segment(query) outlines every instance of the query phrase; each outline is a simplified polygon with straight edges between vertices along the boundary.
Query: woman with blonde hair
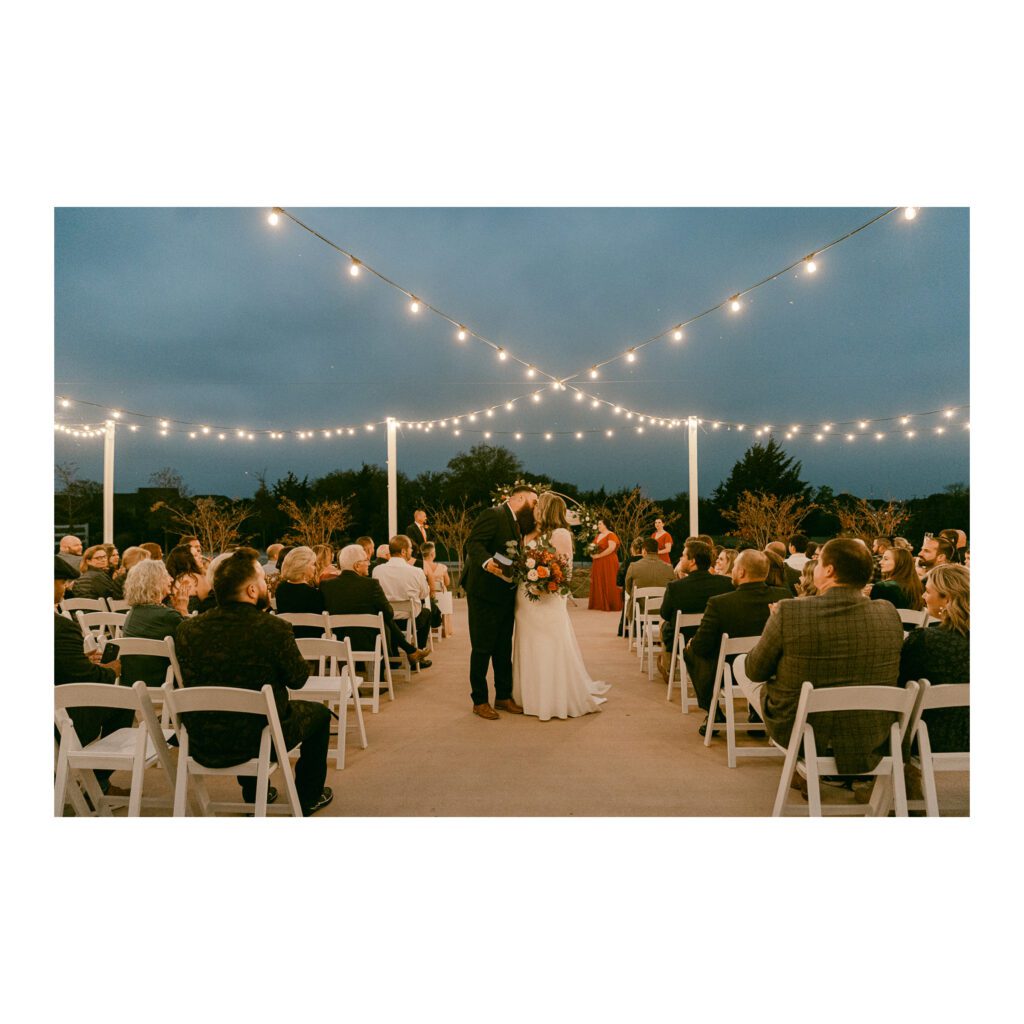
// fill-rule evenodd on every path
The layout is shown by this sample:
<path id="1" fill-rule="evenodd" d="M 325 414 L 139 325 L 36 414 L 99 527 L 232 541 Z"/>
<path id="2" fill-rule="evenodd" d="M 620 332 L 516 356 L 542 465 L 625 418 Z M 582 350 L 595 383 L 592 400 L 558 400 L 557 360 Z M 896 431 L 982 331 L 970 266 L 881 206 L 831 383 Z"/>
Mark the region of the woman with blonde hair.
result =
<path id="1" fill-rule="evenodd" d="M 535 601 L 530 600 L 524 587 L 517 590 L 512 664 L 513 674 L 513 700 L 522 706 L 524 713 L 541 719 L 577 717 L 597 711 L 606 698 L 599 696 L 610 688 L 609 684 L 595 681 L 589 676 L 569 618 L 566 594 L 544 593 Z M 551 491 L 540 496 L 534 511 L 537 528 L 523 540 L 528 545 L 542 537 L 564 561 L 569 575 L 572 571 L 573 541 L 566 516 L 566 507 L 562 498 Z"/>
<path id="2" fill-rule="evenodd" d="M 926 578 L 924 597 L 929 616 L 938 620 L 938 626 L 913 629 L 904 641 L 900 664 L 900 684 L 905 685 L 907 681 L 925 679 L 934 685 L 953 683 L 970 683 L 970 614 L 969 609 L 970 571 L 964 566 L 953 564 L 941 564 L 932 569 Z M 932 750 L 936 752 L 969 751 L 969 708 L 939 708 L 924 712 Z"/>
<path id="3" fill-rule="evenodd" d="M 732 568 L 738 553 L 736 549 L 722 547 L 719 551 L 712 570 L 714 575 L 731 576 Z"/>
<path id="4" fill-rule="evenodd" d="M 325 609 L 324 597 L 317 585 L 319 559 L 314 550 L 307 546 L 300 546 L 289 550 L 282 563 L 279 581 L 275 591 L 276 613 L 304 613 L 321 614 Z M 294 636 L 302 638 L 319 638 L 324 632 L 321 628 L 293 626 Z"/>
<path id="5" fill-rule="evenodd" d="M 814 583 L 814 571 L 817 565 L 817 559 L 809 559 L 804 565 L 802 570 L 800 580 L 796 583 L 797 598 L 817 596 L 817 589 Z"/>
<path id="6" fill-rule="evenodd" d="M 314 552 L 316 561 L 315 585 L 320 585 L 324 580 L 340 576 L 340 571 L 334 564 L 334 548 L 329 544 L 317 544 L 310 549 Z M 283 574 L 283 561 L 281 567 Z"/>

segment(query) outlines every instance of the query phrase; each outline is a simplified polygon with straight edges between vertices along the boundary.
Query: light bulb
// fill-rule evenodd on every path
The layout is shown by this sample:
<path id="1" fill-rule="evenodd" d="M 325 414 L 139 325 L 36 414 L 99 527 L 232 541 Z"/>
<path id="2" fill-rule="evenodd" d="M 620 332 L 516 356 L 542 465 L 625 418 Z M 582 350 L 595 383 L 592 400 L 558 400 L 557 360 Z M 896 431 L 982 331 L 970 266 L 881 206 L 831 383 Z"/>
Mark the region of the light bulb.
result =
<path id="1" fill-rule="evenodd" d="M 169 425 L 168 421 L 164 420 L 160 421 L 160 426 L 166 429 Z"/>
<path id="2" fill-rule="evenodd" d="M 627 410 L 626 417 L 629 420 L 633 419 L 633 413 L 628 411 Z"/>
<path id="3" fill-rule="evenodd" d="M 441 420 L 439 424 L 440 428 L 446 428 L 447 426 L 447 420 Z"/>
<path id="4" fill-rule="evenodd" d="M 454 437 L 455 436 L 460 436 L 461 434 L 461 430 L 457 429 L 456 428 L 453 432 Z"/>
<path id="5" fill-rule="evenodd" d="M 622 411 L 620 406 L 616 405 L 612 408 L 613 414 L 619 415 Z"/>
<path id="6" fill-rule="evenodd" d="M 116 420 L 121 418 L 122 414 L 120 411 L 113 411 L 111 414 L 114 419 Z"/>
<path id="7" fill-rule="evenodd" d="M 221 440 L 224 440 L 226 436 L 224 433 L 220 433 L 217 437 Z"/>
<path id="8" fill-rule="evenodd" d="M 866 421 L 860 421 L 858 425 L 861 430 L 865 429 L 868 425 Z"/>
<path id="9" fill-rule="evenodd" d="M 605 431 L 605 436 L 608 437 L 612 437 L 614 432 L 613 430 L 609 429 Z"/>
<path id="10" fill-rule="evenodd" d="M 916 218 L 917 214 L 917 208 L 913 207 L 905 207 L 904 210 L 904 217 L 908 220 L 912 220 Z"/>
<path id="11" fill-rule="evenodd" d="M 501 362 L 507 360 L 507 354 L 503 349 L 499 348 L 498 353 L 498 358 Z"/>
<path id="12" fill-rule="evenodd" d="M 475 413 L 473 413 L 468 416 L 469 423 L 470 421 L 471 423 L 476 422 L 477 417 Z"/>
<path id="13" fill-rule="evenodd" d="M 195 439 L 197 435 L 196 432 L 189 432 L 189 438 L 191 439 Z"/>
<path id="14" fill-rule="evenodd" d="M 550 433 L 545 433 L 544 436 L 545 440 L 551 440 L 553 435 Z"/>
<path id="15" fill-rule="evenodd" d="M 598 375 L 598 371 L 596 367 L 589 370 L 589 375 L 591 379 L 597 379 Z"/>
<path id="16" fill-rule="evenodd" d="M 360 271 L 359 261 L 354 259 L 350 262 L 349 272 L 350 276 L 355 277 L 359 275 Z"/>
<path id="17" fill-rule="evenodd" d="M 131 424 L 130 429 L 132 432 L 136 432 L 138 430 L 138 426 L 136 425 L 132 425 Z"/>
<path id="18" fill-rule="evenodd" d="M 817 265 L 814 259 L 807 258 L 806 263 L 806 268 L 807 272 L 812 274 L 816 272 L 817 268 Z"/>
<path id="19" fill-rule="evenodd" d="M 526 373 L 527 378 L 534 378 L 536 374 L 536 369 L 532 366 L 528 366 Z"/>
<path id="20" fill-rule="evenodd" d="M 822 429 L 826 432 L 830 432 L 832 428 L 831 424 L 825 424 Z"/>
<path id="21" fill-rule="evenodd" d="M 683 340 L 683 331 L 680 329 L 676 329 L 673 333 L 673 338 L 676 342 Z"/>
<path id="22" fill-rule="evenodd" d="M 952 418 L 954 414 L 954 409 L 946 409 L 943 415 L 947 418 Z"/>
<path id="23" fill-rule="evenodd" d="M 453 426 L 457 426 L 460 422 L 460 417 L 456 417 L 451 420 L 453 421 L 452 422 Z"/>
<path id="24" fill-rule="evenodd" d="M 855 435 L 851 433 L 847 433 L 849 434 L 846 434 L 846 440 L 851 442 L 855 440 Z"/>
<path id="25" fill-rule="evenodd" d="M 785 436 L 787 440 L 788 439 L 792 439 L 793 435 L 791 432 L 787 432 Z"/>
<path id="26" fill-rule="evenodd" d="M 69 400 L 65 399 L 62 399 L 60 404 L 64 408 L 68 408 L 71 404 Z"/>
<path id="27" fill-rule="evenodd" d="M 600 404 L 599 400 L 595 398 L 595 399 L 592 400 L 591 405 L 592 408 L 598 408 Z"/>
<path id="28" fill-rule="evenodd" d="M 410 303 L 410 311 L 413 313 L 418 313 L 420 308 L 420 304 L 417 299 L 413 298 Z"/>
<path id="29" fill-rule="evenodd" d="M 536 403 L 539 403 L 541 400 L 541 396 L 539 392 L 535 392 L 532 396 L 532 400 Z"/>
<path id="30" fill-rule="evenodd" d="M 636 356 L 634 351 L 631 348 L 626 355 L 626 360 L 631 363 L 635 362 Z"/>
<path id="31" fill-rule="evenodd" d="M 643 426 L 639 426 L 635 429 L 637 429 L 637 433 L 640 434 L 644 433 L 644 428 Z"/>
<path id="32" fill-rule="evenodd" d="M 577 440 L 582 439 L 583 437 L 583 433 L 581 432 L 576 432 L 575 436 Z"/>
<path id="33" fill-rule="evenodd" d="M 490 439 L 492 435 L 490 431 L 485 431 L 483 435 L 484 439 Z"/>
<path id="34" fill-rule="evenodd" d="M 486 416 L 489 418 L 493 418 L 494 413 L 493 409 L 488 409 L 486 412 Z"/>
<path id="35" fill-rule="evenodd" d="M 638 422 L 640 423 L 644 423 L 645 421 L 645 417 L 641 414 L 638 418 Z"/>
<path id="36" fill-rule="evenodd" d="M 167 436 L 169 432 L 165 429 L 161 429 L 160 432 L 161 436 Z"/>
<path id="37" fill-rule="evenodd" d="M 584 393 L 578 390 L 575 395 L 575 401 L 583 401 L 585 397 Z"/>
<path id="38" fill-rule="evenodd" d="M 371 423 L 369 423 L 365 425 L 365 429 L 369 432 L 373 432 L 375 429 L 375 424 Z"/>
<path id="39" fill-rule="evenodd" d="M 733 312 L 738 312 L 741 308 L 741 303 L 738 295 L 733 297 L 730 301 L 730 307 Z"/>
<path id="40" fill-rule="evenodd" d="M 906 435 L 908 438 L 912 438 L 916 436 L 916 431 L 912 430 L 906 431 Z"/>
<path id="41" fill-rule="evenodd" d="M 744 428 L 746 426 L 743 424 L 738 424 L 737 426 L 737 430 L 741 432 Z"/>
<path id="42" fill-rule="evenodd" d="M 279 222 L 279 215 L 275 209 L 270 212 L 267 219 L 268 223 L 272 226 L 276 226 Z"/>
<path id="43" fill-rule="evenodd" d="M 514 437 L 517 441 L 522 439 L 522 434 L 518 432 L 514 433 Z"/>
<path id="44" fill-rule="evenodd" d="M 712 428 L 716 430 L 720 428 L 720 424 L 717 420 L 712 423 Z"/>
<path id="45" fill-rule="evenodd" d="M 875 439 L 878 440 L 882 440 L 884 436 L 884 434 L 880 432 L 876 432 L 875 435 Z"/>
<path id="46" fill-rule="evenodd" d="M 903 416 L 900 420 L 901 425 L 905 425 L 909 423 L 911 417 L 907 416 Z"/>
<path id="47" fill-rule="evenodd" d="M 814 435 L 816 441 L 822 441 L 824 437 L 824 435 L 820 433 Z"/>
<path id="48" fill-rule="evenodd" d="M 467 332 L 465 328 L 460 328 L 457 334 L 457 339 L 461 342 L 466 340 L 467 336 Z"/>
<path id="49" fill-rule="evenodd" d="M 203 435 L 207 435 L 210 433 L 210 429 L 208 426 L 204 426 L 201 428 Z"/>
<path id="50" fill-rule="evenodd" d="M 941 426 L 940 426 L 936 428 L 935 433 L 939 434 L 943 434 L 945 432 L 945 428 Z"/>

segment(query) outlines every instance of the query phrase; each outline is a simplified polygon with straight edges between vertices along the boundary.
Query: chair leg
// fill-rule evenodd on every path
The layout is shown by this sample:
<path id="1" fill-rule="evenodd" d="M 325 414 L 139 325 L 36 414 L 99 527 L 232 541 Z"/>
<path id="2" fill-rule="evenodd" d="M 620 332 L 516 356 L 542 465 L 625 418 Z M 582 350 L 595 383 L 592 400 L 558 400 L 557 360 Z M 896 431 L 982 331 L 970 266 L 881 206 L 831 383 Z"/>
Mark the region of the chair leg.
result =
<path id="1" fill-rule="evenodd" d="M 907 797 L 901 747 L 901 738 L 898 725 L 893 723 L 891 729 L 891 745 L 892 751 L 891 768 L 892 788 L 894 804 L 894 812 L 897 817 L 909 817 L 909 812 L 907 802 Z"/>
<path id="2" fill-rule="evenodd" d="M 726 722 L 727 756 L 727 763 L 729 768 L 735 768 L 737 762 L 734 694 L 734 688 L 731 678 L 723 678 L 723 694 L 725 706 Z M 713 717 L 717 717 L 717 707 L 709 718 L 709 727 L 707 731 L 710 732 L 713 726 Z M 725 671 L 729 672 L 728 666 Z"/>
<path id="3" fill-rule="evenodd" d="M 708 721 L 708 725 L 705 731 L 704 742 L 705 747 L 710 747 L 712 742 L 714 721 L 717 715 L 720 699 L 722 695 L 723 677 L 720 675 L 716 675 L 713 691 L 709 706 Z"/>
<path id="4" fill-rule="evenodd" d="M 178 761 L 174 793 L 173 816 L 186 816 L 186 804 L 188 793 L 188 743 L 187 734 L 182 730 L 179 735 L 179 742 Z"/>
<path id="5" fill-rule="evenodd" d="M 336 752 L 336 768 L 342 771 L 345 767 L 345 754 L 349 700 L 344 696 L 339 700 L 338 711 L 338 742 Z M 358 708 L 358 698 L 355 703 Z"/>
<path id="6" fill-rule="evenodd" d="M 673 643 L 668 676 L 667 700 L 671 701 L 678 654 L 678 634 L 673 638 Z M 686 698 L 685 697 L 685 686 L 684 684 L 682 701 L 685 713 Z"/>
<path id="7" fill-rule="evenodd" d="M 772 813 L 772 817 L 780 817 L 784 815 L 784 811 L 790 787 L 796 767 L 799 745 L 791 740 L 787 749 L 780 780 Z"/>
<path id="8" fill-rule="evenodd" d="M 138 728 L 140 741 L 137 746 L 132 768 L 128 812 L 129 817 L 140 817 L 141 811 L 146 761 L 146 750 L 148 731 L 144 721 Z"/>
<path id="9" fill-rule="evenodd" d="M 269 725 L 264 730 L 262 735 L 258 761 L 258 769 L 254 813 L 255 817 L 267 817 L 267 803 L 269 788 L 271 738 Z"/>
<path id="10" fill-rule="evenodd" d="M 355 712 L 360 734 L 362 748 L 366 749 L 368 745 L 363 714 L 361 705 L 358 699 L 358 691 L 353 689 Z"/>
<path id="11" fill-rule="evenodd" d="M 820 781 L 813 730 L 805 727 L 803 740 L 805 755 L 804 763 L 806 768 L 809 811 L 810 816 L 821 817 L 822 813 Z"/>
<path id="12" fill-rule="evenodd" d="M 917 734 L 918 739 L 921 782 L 926 816 L 938 817 L 939 813 L 934 765 L 926 723 L 922 721 Z"/>
<path id="13" fill-rule="evenodd" d="M 58 759 L 55 781 L 54 798 L 54 817 L 63 817 L 70 770 L 67 758 L 66 751 L 62 751 Z M 72 781 L 72 786 L 78 785 Z"/>

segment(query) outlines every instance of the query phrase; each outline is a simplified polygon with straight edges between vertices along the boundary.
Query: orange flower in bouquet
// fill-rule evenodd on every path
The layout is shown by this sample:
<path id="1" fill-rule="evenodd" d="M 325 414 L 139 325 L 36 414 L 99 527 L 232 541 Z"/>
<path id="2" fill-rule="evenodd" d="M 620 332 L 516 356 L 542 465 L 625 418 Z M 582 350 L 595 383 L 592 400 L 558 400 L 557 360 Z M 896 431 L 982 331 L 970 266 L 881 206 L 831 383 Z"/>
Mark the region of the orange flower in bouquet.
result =
<path id="1" fill-rule="evenodd" d="M 517 585 L 523 585 L 528 600 L 537 601 L 544 594 L 570 593 L 568 580 L 569 574 L 568 562 L 551 545 L 547 535 L 542 535 L 535 541 L 531 541 L 521 552 L 515 541 L 509 542 L 507 550 L 512 562 L 511 575 Z"/>

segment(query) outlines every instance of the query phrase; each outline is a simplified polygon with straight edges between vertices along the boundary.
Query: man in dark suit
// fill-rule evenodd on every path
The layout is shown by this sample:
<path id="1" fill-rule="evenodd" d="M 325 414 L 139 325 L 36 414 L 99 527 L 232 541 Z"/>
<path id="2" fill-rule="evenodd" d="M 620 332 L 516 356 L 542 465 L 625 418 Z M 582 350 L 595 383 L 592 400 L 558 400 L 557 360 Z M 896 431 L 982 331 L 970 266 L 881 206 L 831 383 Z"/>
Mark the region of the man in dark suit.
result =
<path id="1" fill-rule="evenodd" d="M 467 542 L 467 555 L 463 584 L 467 597 L 471 646 L 470 675 L 473 713 L 485 719 L 494 720 L 499 717 L 495 708 L 522 715 L 523 709 L 512 699 L 512 639 L 515 616 L 515 589 L 492 556 L 506 554 L 508 542 L 521 542 L 522 534 L 517 515 L 535 507 L 538 497 L 534 489 L 523 484 L 514 488 L 507 501 L 480 514 L 474 524 Z M 489 665 L 493 665 L 495 696 L 494 707 L 490 706 L 487 675 Z"/>
<path id="2" fill-rule="evenodd" d="M 709 598 L 729 592 L 734 588 L 729 577 L 710 574 L 712 550 L 706 543 L 696 540 L 687 540 L 678 564 L 685 576 L 668 584 L 660 609 L 662 624 L 662 637 L 666 652 L 670 652 L 673 644 L 676 611 L 686 614 L 704 614 Z M 667 680 L 668 663 L 664 655 L 659 660 L 659 667 L 663 667 L 663 674 Z M 695 627 L 688 627 L 683 633 L 689 639 L 696 631 Z"/>
<path id="3" fill-rule="evenodd" d="M 427 525 L 427 513 L 423 510 L 419 509 L 414 512 L 414 520 L 403 533 L 410 538 L 412 545 L 412 551 L 415 559 L 420 558 L 420 549 L 422 544 L 435 540 Z"/>
<path id="4" fill-rule="evenodd" d="M 791 597 L 787 588 L 768 587 L 765 582 L 769 569 L 767 555 L 751 549 L 740 552 L 733 564 L 731 578 L 735 590 L 709 598 L 700 627 L 684 648 L 683 657 L 701 709 L 710 715 L 710 706 L 722 636 L 727 633 L 730 638 L 760 636 L 769 615 L 769 604 Z M 707 728 L 707 720 L 700 732 Z"/>
<path id="5" fill-rule="evenodd" d="M 407 655 L 411 665 L 426 668 L 432 664 L 426 660 L 427 650 L 419 650 L 407 641 L 404 631 L 396 626 L 392 607 L 378 581 L 369 577 L 369 561 L 364 547 L 357 544 L 347 546 L 339 552 L 338 561 L 341 574 L 322 583 L 320 589 L 324 599 L 325 610 L 331 615 L 342 614 L 350 615 L 383 613 L 389 651 L 403 650 Z M 376 642 L 377 630 L 355 627 L 333 631 L 337 638 L 350 638 L 354 650 L 372 650 Z"/>
<path id="6" fill-rule="evenodd" d="M 181 623 L 175 635 L 175 646 L 185 686 L 228 686 L 259 691 L 264 684 L 271 684 L 285 742 L 289 750 L 301 743 L 301 751 L 295 770 L 295 782 L 303 814 L 307 816 L 330 804 L 333 791 L 325 786 L 331 713 L 322 703 L 289 699 L 288 689 L 303 686 L 310 672 L 298 648 L 289 623 L 267 613 L 269 598 L 263 567 L 258 563 L 258 552 L 251 548 L 239 548 L 217 566 L 213 577 L 218 607 Z M 192 712 L 186 718 L 192 757 L 207 767 L 231 767 L 258 756 L 265 722 L 260 716 L 228 712 Z M 255 801 L 256 777 L 239 777 L 245 802 Z"/>
<path id="7" fill-rule="evenodd" d="M 810 681 L 817 687 L 860 685 L 897 685 L 903 636 L 900 615 L 888 601 L 870 601 L 860 592 L 872 577 L 873 565 L 869 549 L 859 540 L 838 537 L 821 548 L 814 575 L 817 597 L 780 601 L 770 615 L 757 646 L 746 656 L 746 680 L 738 680 L 745 697 L 764 719 L 770 737 L 782 746 L 788 745 L 803 682 Z M 835 757 L 839 775 L 857 774 L 872 770 L 883 756 L 881 750 L 888 737 L 892 716 L 885 712 L 816 713 L 811 720 L 819 753 Z"/>

